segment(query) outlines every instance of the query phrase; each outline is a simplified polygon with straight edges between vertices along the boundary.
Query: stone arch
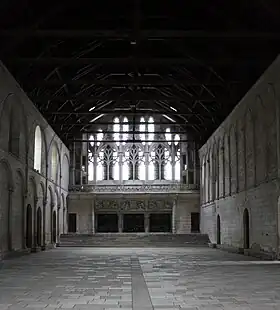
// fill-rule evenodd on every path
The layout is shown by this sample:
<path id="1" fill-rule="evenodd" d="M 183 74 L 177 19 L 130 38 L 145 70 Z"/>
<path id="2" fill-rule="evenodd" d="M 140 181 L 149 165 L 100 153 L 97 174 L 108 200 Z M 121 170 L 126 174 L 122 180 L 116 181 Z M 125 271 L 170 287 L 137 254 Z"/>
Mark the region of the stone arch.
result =
<path id="1" fill-rule="evenodd" d="M 57 187 L 55 191 L 56 201 L 56 209 L 55 207 L 56 213 L 56 241 L 60 240 L 59 239 L 59 237 L 61 230 L 61 226 L 60 228 L 61 222 L 62 215 L 61 217 L 62 211 L 61 204 L 61 196 L 59 194 L 58 189 Z"/>
<path id="2" fill-rule="evenodd" d="M 61 187 L 66 190 L 68 190 L 69 184 L 69 180 L 70 162 L 68 157 L 67 154 L 64 154 L 62 162 L 62 170 L 61 168 L 62 182 Z"/>
<path id="3" fill-rule="evenodd" d="M 217 244 L 221 244 L 221 221 L 219 213 L 217 216 L 217 223 L 216 221 L 217 229 Z"/>
<path id="4" fill-rule="evenodd" d="M 26 230 L 25 234 L 26 242 L 26 247 L 30 249 L 32 248 L 32 233 L 33 229 L 32 224 L 32 208 L 30 204 L 28 204 L 26 210 Z"/>
<path id="5" fill-rule="evenodd" d="M 39 186 L 38 187 L 38 191 L 37 195 L 38 199 L 37 205 L 36 216 L 36 226 L 35 230 L 36 240 L 36 244 L 37 246 L 41 246 L 43 245 L 43 241 L 45 228 L 44 218 L 45 220 L 45 190 L 43 182 L 40 182 Z"/>
<path id="6" fill-rule="evenodd" d="M 244 246 L 243 244 L 244 249 L 249 249 L 250 247 L 250 217 L 249 212 L 247 208 L 245 208 L 243 212 L 243 240 Z"/>
<path id="7" fill-rule="evenodd" d="M 56 210 L 53 210 L 52 213 L 52 238 L 51 242 L 54 244 L 56 244 L 57 240 L 57 214 Z"/>
<path id="8" fill-rule="evenodd" d="M 36 245 L 38 246 L 42 246 L 42 213 L 40 205 L 37 209 L 36 214 Z"/>
<path id="9" fill-rule="evenodd" d="M 25 192 L 24 175 L 19 168 L 15 173 L 15 187 L 13 195 L 12 204 L 12 212 L 11 210 L 12 218 L 12 249 L 17 250 L 25 248 L 25 242 L 24 238 L 25 234 L 25 213 L 24 198 Z"/>
<path id="10" fill-rule="evenodd" d="M 63 192 L 61 195 L 61 200 L 62 216 L 62 232 L 63 234 L 66 233 L 66 212 L 65 197 Z"/>
<path id="11" fill-rule="evenodd" d="M 0 204 L 0 208 L 2 215 L 0 222 L 2 229 L 2 246 L 1 248 L 2 252 L 6 252 L 12 249 L 12 206 L 11 208 L 12 202 L 12 193 L 14 186 L 12 176 L 12 170 L 8 162 L 4 159 L 0 161 L 0 198 L 1 196 Z"/>
<path id="12" fill-rule="evenodd" d="M 53 190 L 51 186 L 49 186 L 46 192 L 47 203 L 46 203 L 44 211 L 44 223 L 46 223 L 45 226 L 45 239 L 46 243 L 51 243 L 52 219 L 52 210 L 54 206 L 54 194 Z"/>
<path id="13" fill-rule="evenodd" d="M 51 152 L 50 156 L 51 166 L 51 179 L 55 184 L 59 184 L 59 180 L 61 171 L 60 166 L 60 154 L 57 142 L 55 141 L 53 141 L 51 145 Z"/>
<path id="14" fill-rule="evenodd" d="M 34 177 L 30 177 L 29 179 L 28 190 L 28 202 L 31 207 L 32 211 L 32 232 L 34 240 L 34 246 L 36 243 L 36 215 L 38 198 L 37 193 L 37 186 Z"/>

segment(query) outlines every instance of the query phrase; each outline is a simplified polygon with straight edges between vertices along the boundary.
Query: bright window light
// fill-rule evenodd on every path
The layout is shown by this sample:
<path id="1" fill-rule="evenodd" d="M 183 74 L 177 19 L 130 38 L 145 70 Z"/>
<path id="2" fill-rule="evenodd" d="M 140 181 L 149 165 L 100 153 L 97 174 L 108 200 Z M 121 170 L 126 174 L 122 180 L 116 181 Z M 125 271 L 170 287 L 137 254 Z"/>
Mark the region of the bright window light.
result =
<path id="1" fill-rule="evenodd" d="M 100 114 L 100 115 L 94 118 L 90 121 L 91 123 L 94 122 L 100 118 L 104 116 L 104 114 Z"/>
<path id="2" fill-rule="evenodd" d="M 176 121 L 171 118 L 168 116 L 163 114 L 162 116 L 171 121 L 175 123 Z"/>

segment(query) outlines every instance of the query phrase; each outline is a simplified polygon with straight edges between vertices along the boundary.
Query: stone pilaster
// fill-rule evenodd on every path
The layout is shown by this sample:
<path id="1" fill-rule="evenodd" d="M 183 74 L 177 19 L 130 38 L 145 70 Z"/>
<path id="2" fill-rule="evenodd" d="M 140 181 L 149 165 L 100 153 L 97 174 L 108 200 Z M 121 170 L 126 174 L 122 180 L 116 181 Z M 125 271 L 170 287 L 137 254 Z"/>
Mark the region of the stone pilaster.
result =
<path id="1" fill-rule="evenodd" d="M 172 233 L 175 234 L 176 234 L 176 212 L 177 202 L 176 198 L 173 202 L 172 211 Z"/>
<path id="2" fill-rule="evenodd" d="M 124 214 L 120 213 L 118 215 L 118 229 L 119 233 L 122 233 L 123 231 L 123 215 Z"/>
<path id="3" fill-rule="evenodd" d="M 145 213 L 144 224 L 145 229 L 145 233 L 149 233 L 150 231 L 150 215 L 149 213 Z"/>

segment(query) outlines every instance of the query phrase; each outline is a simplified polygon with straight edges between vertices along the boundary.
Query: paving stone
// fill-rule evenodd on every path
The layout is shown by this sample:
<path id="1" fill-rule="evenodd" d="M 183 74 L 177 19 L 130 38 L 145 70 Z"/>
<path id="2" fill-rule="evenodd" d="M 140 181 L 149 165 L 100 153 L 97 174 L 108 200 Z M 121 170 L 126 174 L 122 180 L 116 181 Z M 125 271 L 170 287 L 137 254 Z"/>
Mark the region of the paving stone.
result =
<path id="1" fill-rule="evenodd" d="M 201 310 L 242 309 L 240 310 L 280 309 L 280 273 L 279 262 L 266 262 L 240 255 L 207 248 L 137 248 L 62 248 L 10 260 L 5 263 L 0 275 L 0 310 L 34 309 L 38 310 L 42 309 L 107 310 L 113 309 L 140 310 L 166 310 L 170 309 Z"/>

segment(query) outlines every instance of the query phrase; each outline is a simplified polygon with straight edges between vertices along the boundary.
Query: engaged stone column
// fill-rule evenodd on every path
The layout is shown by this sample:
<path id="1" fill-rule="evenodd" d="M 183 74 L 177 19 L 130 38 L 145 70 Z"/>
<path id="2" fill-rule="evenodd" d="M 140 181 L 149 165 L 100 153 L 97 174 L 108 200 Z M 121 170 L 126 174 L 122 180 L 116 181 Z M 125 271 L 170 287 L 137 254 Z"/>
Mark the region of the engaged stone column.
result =
<path id="1" fill-rule="evenodd" d="M 176 234 L 176 207 L 177 203 L 175 199 L 173 202 L 172 213 L 172 233 L 175 234 Z"/>
<path id="2" fill-rule="evenodd" d="M 7 224 L 8 228 L 8 250 L 11 251 L 12 249 L 12 221 L 13 217 L 12 212 L 12 200 L 13 188 L 9 188 L 8 206 L 8 219 L 9 219 Z"/>
<path id="3" fill-rule="evenodd" d="M 123 214 L 119 213 L 118 216 L 118 229 L 119 233 L 122 233 L 123 231 Z"/>
<path id="4" fill-rule="evenodd" d="M 149 233 L 150 229 L 150 215 L 149 213 L 145 213 L 144 221 L 145 233 Z"/>
<path id="5" fill-rule="evenodd" d="M 93 199 L 91 207 L 91 233 L 94 234 L 95 234 L 95 202 Z"/>
<path id="6" fill-rule="evenodd" d="M 43 202 L 43 217 L 42 221 L 43 227 L 42 226 L 43 240 L 43 244 L 41 248 L 43 250 L 47 249 L 46 248 L 46 211 L 47 201 L 48 203 L 47 199 L 44 199 Z"/>

